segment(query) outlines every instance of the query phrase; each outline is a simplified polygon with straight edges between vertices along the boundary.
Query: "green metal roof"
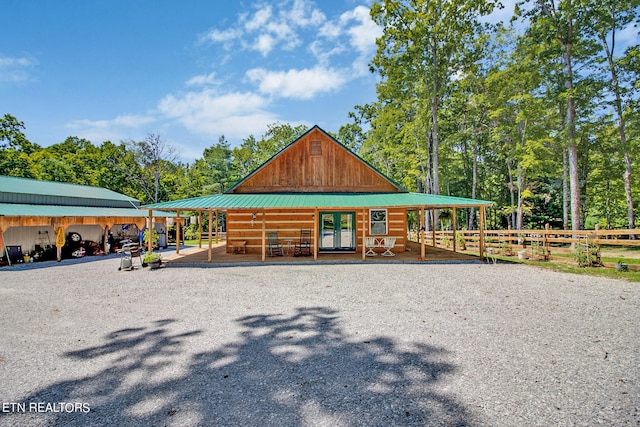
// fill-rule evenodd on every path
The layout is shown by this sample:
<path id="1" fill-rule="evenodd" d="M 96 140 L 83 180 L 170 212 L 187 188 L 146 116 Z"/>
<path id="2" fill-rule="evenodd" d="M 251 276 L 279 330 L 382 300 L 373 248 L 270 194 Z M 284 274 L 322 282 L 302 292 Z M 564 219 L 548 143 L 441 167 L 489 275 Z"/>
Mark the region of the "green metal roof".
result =
<path id="1" fill-rule="evenodd" d="M 108 189 L 90 186 L 55 182 L 16 177 L 0 176 L 0 203 L 5 203 L 83 206 L 116 207 L 124 208 L 140 206 L 138 200 Z"/>
<path id="2" fill-rule="evenodd" d="M 228 209 L 264 209 L 287 208 L 362 208 L 385 207 L 420 207 L 431 208 L 472 207 L 492 205 L 491 201 L 417 193 L 277 193 L 275 194 L 220 194 L 160 203 L 143 206 L 145 208 L 172 210 Z"/>
<path id="3" fill-rule="evenodd" d="M 75 206 L 41 205 L 0 203 L 0 216 L 21 216 L 44 217 L 145 217 L 149 214 L 147 209 L 97 207 Z M 175 215 L 171 212 L 166 212 L 154 210 L 153 217 L 171 217 Z"/>

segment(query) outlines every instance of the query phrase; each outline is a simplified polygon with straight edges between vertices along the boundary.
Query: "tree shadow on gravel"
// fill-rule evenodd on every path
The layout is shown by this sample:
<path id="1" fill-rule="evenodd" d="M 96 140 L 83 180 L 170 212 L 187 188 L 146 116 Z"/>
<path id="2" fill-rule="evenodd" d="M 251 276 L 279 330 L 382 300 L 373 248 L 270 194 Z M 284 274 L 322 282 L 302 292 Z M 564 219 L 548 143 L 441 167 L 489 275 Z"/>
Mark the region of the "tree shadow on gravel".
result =
<path id="1" fill-rule="evenodd" d="M 92 407 L 89 413 L 29 414 L 3 414 L 10 423 L 60 425 L 218 425 L 233 426 L 266 425 L 289 426 L 312 425 L 350 426 L 429 425 L 465 426 L 472 423 L 463 405 L 439 391 L 443 377 L 453 375 L 456 368 L 445 360 L 449 357 L 447 350 L 422 344 L 400 345 L 385 337 L 359 341 L 350 340 L 340 328 L 338 312 L 327 308 L 298 308 L 292 316 L 266 314 L 244 317 L 236 320 L 244 329 L 238 341 L 190 355 L 189 349 L 203 331 L 173 332 L 180 324 L 171 319 L 157 321 L 150 327 L 139 327 L 116 331 L 106 336 L 104 344 L 67 353 L 65 357 L 92 362 L 105 368 L 95 375 L 69 379 L 41 389 L 24 399 L 25 403 L 34 402 L 87 402 Z"/>

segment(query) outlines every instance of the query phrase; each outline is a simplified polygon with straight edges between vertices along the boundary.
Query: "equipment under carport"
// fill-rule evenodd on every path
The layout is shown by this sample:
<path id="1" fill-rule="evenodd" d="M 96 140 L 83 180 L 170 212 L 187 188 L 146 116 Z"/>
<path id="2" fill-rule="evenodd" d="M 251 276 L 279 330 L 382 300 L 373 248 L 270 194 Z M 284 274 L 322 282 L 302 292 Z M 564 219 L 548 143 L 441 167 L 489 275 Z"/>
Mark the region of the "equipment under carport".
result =
<path id="1" fill-rule="evenodd" d="M 45 231 L 38 231 L 38 242 L 35 246 L 35 252 L 33 256 L 35 261 L 56 260 L 56 249 L 51 243 L 49 233 L 46 229 Z"/>

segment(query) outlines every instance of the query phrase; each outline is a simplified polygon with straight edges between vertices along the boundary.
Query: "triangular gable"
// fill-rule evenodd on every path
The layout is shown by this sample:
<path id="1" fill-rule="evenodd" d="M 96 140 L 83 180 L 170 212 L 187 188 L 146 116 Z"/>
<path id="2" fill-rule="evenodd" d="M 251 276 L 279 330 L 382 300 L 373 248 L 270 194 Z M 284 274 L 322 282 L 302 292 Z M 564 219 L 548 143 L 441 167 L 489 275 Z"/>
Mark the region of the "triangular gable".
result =
<path id="1" fill-rule="evenodd" d="M 244 178 L 227 192 L 231 194 L 266 193 L 368 193 L 384 192 L 398 193 L 407 191 L 349 150 L 316 125 L 281 151 Z"/>

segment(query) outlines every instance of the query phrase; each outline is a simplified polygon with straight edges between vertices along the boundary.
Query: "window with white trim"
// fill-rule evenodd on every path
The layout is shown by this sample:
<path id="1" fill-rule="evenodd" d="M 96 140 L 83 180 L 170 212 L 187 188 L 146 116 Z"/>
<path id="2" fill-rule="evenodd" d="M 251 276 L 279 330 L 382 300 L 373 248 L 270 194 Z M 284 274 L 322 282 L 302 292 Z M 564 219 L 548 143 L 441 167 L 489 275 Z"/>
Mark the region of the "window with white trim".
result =
<path id="1" fill-rule="evenodd" d="M 387 209 L 370 209 L 369 215 L 370 223 L 370 231 L 369 229 L 371 235 L 387 235 Z"/>

